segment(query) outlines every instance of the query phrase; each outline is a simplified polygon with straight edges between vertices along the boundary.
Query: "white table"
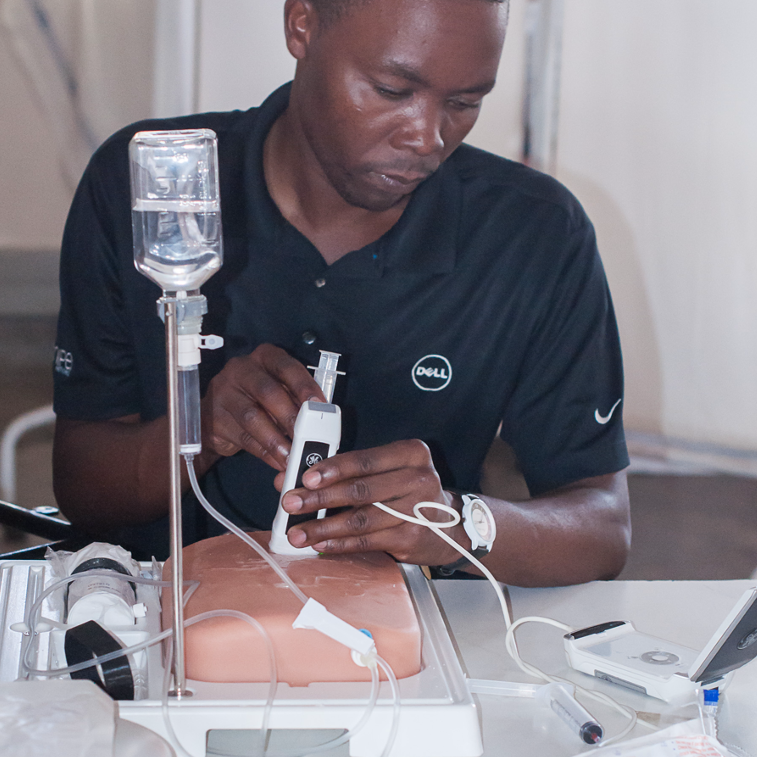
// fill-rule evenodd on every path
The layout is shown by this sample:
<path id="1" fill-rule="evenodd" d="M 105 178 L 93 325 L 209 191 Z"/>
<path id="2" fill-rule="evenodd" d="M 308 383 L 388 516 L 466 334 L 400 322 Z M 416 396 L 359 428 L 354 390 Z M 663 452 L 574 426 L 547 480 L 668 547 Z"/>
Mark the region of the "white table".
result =
<path id="1" fill-rule="evenodd" d="M 639 631 L 671 640 L 698 650 L 704 646 L 743 591 L 755 582 L 747 581 L 632 581 L 598 582 L 578 586 L 547 589 L 509 589 L 514 618 L 535 615 L 551 617 L 579 629 L 610 620 L 631 620 Z M 473 678 L 535 682 L 516 667 L 504 648 L 504 625 L 496 596 L 487 581 L 436 581 L 436 587 L 469 676 Z M 591 751 L 549 709 L 538 707 L 533 700 L 479 695 L 482 713 L 485 756 L 570 757 L 582 751 Z M 679 715 L 664 703 L 570 670 L 566 665 L 560 629 L 540 624 L 526 624 L 519 629 L 517 637 L 522 657 L 548 672 L 603 691 L 640 712 L 640 717 L 653 721 L 661 717 L 665 723 Z M 757 661 L 736 672 L 733 681 L 724 695 L 720 720 L 720 739 L 757 754 Z M 588 707 L 604 726 L 608 737 L 624 727 L 626 722 L 621 714 L 592 703 Z M 638 724 L 630 737 L 650 734 L 651 730 Z"/>

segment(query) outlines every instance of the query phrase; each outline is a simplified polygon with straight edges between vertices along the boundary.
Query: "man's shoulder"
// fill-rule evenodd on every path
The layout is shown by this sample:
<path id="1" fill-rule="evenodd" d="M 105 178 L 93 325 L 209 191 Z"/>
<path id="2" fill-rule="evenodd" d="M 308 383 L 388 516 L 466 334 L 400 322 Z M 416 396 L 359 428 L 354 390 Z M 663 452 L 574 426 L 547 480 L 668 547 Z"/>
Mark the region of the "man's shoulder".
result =
<path id="1" fill-rule="evenodd" d="M 119 161 L 124 163 L 128 160 L 127 145 L 137 132 L 148 131 L 209 129 L 215 132 L 219 140 L 219 149 L 233 147 L 233 142 L 242 145 L 247 128 L 254 119 L 257 108 L 253 108 L 246 111 L 239 110 L 201 113 L 169 118 L 144 119 L 130 124 L 118 130 L 101 145 L 94 154 L 92 162 L 102 165 L 111 165 Z"/>
<path id="2" fill-rule="evenodd" d="M 463 143 L 450 159 L 462 184 L 464 195 L 469 203 L 487 207 L 520 205 L 532 212 L 539 208 L 553 216 L 563 218 L 569 226 L 575 228 L 586 224 L 588 220 L 580 202 L 564 185 L 552 177 L 518 162 L 494 154 Z"/>

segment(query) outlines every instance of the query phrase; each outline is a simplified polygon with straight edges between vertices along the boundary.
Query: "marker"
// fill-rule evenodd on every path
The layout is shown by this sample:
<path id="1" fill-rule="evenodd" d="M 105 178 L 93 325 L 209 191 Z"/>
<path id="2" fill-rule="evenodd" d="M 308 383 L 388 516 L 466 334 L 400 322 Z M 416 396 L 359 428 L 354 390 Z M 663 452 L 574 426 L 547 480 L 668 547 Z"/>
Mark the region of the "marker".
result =
<path id="1" fill-rule="evenodd" d="M 551 683 L 544 686 L 537 695 L 537 698 L 547 699 L 551 708 L 565 723 L 571 727 L 585 743 L 593 745 L 599 744 L 603 736 L 603 728 L 579 702 L 573 696 L 575 688 L 567 684 Z"/>

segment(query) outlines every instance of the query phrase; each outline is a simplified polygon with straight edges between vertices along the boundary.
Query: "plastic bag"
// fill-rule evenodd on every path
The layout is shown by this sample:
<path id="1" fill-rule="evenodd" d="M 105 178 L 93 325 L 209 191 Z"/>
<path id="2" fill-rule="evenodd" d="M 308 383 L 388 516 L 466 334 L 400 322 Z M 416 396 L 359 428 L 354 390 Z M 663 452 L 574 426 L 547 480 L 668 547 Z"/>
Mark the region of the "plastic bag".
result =
<path id="1" fill-rule="evenodd" d="M 0 684 L 0 754 L 23 757 L 114 757 L 114 747 L 116 712 L 115 702 L 90 681 L 53 680 L 49 681 L 19 681 Z"/>
<path id="2" fill-rule="evenodd" d="M 649 735 L 605 747 L 592 750 L 592 754 L 598 757 L 682 757 L 735 757 L 734 753 L 712 736 L 705 734 L 700 719 L 683 722 Z"/>

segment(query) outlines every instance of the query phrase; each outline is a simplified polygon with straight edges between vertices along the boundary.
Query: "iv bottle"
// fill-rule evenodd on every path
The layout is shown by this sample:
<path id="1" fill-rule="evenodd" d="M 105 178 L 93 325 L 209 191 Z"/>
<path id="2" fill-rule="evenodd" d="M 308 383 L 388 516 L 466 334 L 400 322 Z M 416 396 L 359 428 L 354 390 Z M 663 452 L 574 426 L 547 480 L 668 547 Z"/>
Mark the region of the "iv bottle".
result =
<path id="1" fill-rule="evenodd" d="M 222 242 L 216 134 L 208 128 L 167 132 L 139 132 L 131 141 L 129 148 L 131 175 L 132 223 L 134 242 L 134 262 L 137 269 L 167 292 L 196 290 L 222 266 Z"/>

